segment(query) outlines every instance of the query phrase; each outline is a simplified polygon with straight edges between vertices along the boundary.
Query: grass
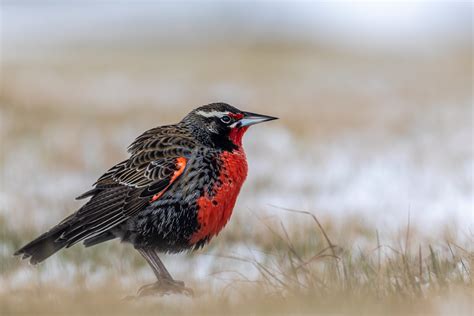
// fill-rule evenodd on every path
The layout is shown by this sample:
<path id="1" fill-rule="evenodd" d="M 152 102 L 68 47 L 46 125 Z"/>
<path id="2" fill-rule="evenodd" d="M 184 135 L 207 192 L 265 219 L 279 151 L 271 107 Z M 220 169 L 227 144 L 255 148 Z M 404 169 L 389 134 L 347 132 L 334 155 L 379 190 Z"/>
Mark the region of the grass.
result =
<path id="1" fill-rule="evenodd" d="M 472 178 L 466 177 L 473 156 L 468 136 L 453 137 L 472 126 L 470 54 L 463 51 L 445 55 L 398 58 L 383 56 L 363 56 L 348 52 L 329 52 L 313 47 L 227 47 L 187 50 L 138 49 L 128 54 L 121 49 L 98 53 L 94 48 L 59 54 L 58 58 L 2 60 L 3 77 L 0 99 L 0 205 L 0 315 L 151 315 L 159 313 L 164 315 L 335 314 L 367 315 L 434 314 L 470 315 L 473 309 L 472 267 L 474 263 L 472 232 L 459 231 L 459 226 L 429 226 L 427 235 L 417 229 L 425 223 L 407 224 L 399 233 L 371 223 L 369 216 L 391 218 L 389 208 L 356 209 L 360 191 L 396 210 L 414 202 L 422 215 L 436 212 L 436 208 L 459 211 L 472 190 Z M 140 133 L 150 127 L 176 121 L 193 106 L 213 100 L 225 100 L 251 110 L 280 117 L 276 140 L 255 131 L 246 139 L 250 165 L 254 167 L 243 190 L 233 217 L 227 228 L 201 252 L 164 258 L 172 273 L 196 291 L 195 299 L 178 296 L 154 297 L 136 301 L 121 301 L 122 297 L 134 293 L 139 286 L 152 280 L 152 273 L 133 249 L 114 242 L 87 249 L 78 246 L 62 251 L 39 267 L 31 267 L 10 255 L 19 247 L 77 208 L 73 198 L 92 183 L 100 173 L 125 157 L 125 147 Z M 349 203 L 357 215 L 324 216 L 315 212 L 279 210 L 277 216 L 269 217 L 267 212 L 244 213 L 243 205 L 260 205 L 291 195 L 298 205 L 313 205 L 314 196 L 324 194 L 334 202 L 324 206 L 328 215 Z M 308 182 L 297 189 L 290 187 L 292 173 L 282 170 L 290 159 Z M 374 187 L 362 181 L 353 183 L 359 169 L 365 180 L 386 185 L 385 195 L 374 197 Z M 280 150 L 280 142 L 292 147 L 291 156 Z M 396 181 L 389 169 L 407 173 Z M 204 276 L 197 273 L 204 262 L 210 265 Z M 385 170 L 365 168 L 372 163 L 380 163 Z M 334 166 L 327 162 L 349 157 Z M 269 167 L 268 173 L 257 174 L 260 168 Z"/>
<path id="2" fill-rule="evenodd" d="M 252 247 L 265 255 L 259 258 L 250 256 L 228 255 L 240 231 L 235 228 L 210 245 L 210 253 L 217 258 L 213 261 L 230 260 L 229 269 L 237 262 L 243 262 L 259 271 L 255 278 L 250 278 L 242 272 L 232 271 L 232 278 L 223 278 L 225 285 L 218 289 L 210 287 L 205 281 L 194 285 L 196 297 L 191 299 L 183 296 L 152 297 L 134 301 L 121 301 L 130 291 L 130 286 L 124 286 L 117 277 L 109 279 L 97 286 L 91 286 L 81 278 L 87 278 L 88 274 L 78 274 L 69 288 L 57 280 L 33 283 L 25 287 L 3 291 L 0 301 L 3 315 L 31 314 L 48 315 L 52 313 L 74 315 L 90 314 L 127 315 L 131 314 L 152 315 L 159 310 L 161 314 L 177 315 L 182 313 L 247 315 L 252 314 L 373 314 L 437 314 L 445 308 L 467 315 L 473 307 L 471 300 L 473 292 L 471 268 L 474 262 L 474 254 L 470 248 L 472 238 L 462 245 L 454 240 L 440 239 L 433 243 L 419 236 L 407 226 L 405 232 L 390 243 L 384 242 L 379 232 L 354 222 L 344 224 L 350 240 L 343 241 L 333 237 L 340 227 L 328 220 L 324 224 L 311 212 L 285 210 L 292 213 L 289 218 L 304 217 L 304 223 L 298 227 L 290 221 L 284 225 L 281 220 L 260 219 L 257 223 L 261 231 L 248 236 Z M 60 260 L 80 267 L 84 260 L 91 260 L 97 266 L 108 266 L 111 270 L 117 269 L 102 251 L 77 247 L 60 255 Z M 120 250 L 117 244 L 111 243 L 107 249 L 131 263 L 121 272 L 130 274 L 143 268 L 143 263 L 137 262 L 128 250 Z M 208 279 L 217 278 L 229 271 L 217 269 Z M 15 243 L 18 238 L 14 232 L 7 232 L 7 238 Z M 11 273 L 19 264 L 14 264 L 8 269 L 2 269 L 2 274 Z M 5 253 L 2 262 L 11 261 Z"/>
<path id="3" fill-rule="evenodd" d="M 399 248 L 381 243 L 377 233 L 377 244 L 375 248 L 362 250 L 359 246 L 339 247 L 331 241 L 321 224 L 311 212 L 301 212 L 307 215 L 311 216 L 327 244 L 324 248 L 315 250 L 314 254 L 306 255 L 297 249 L 283 226 L 284 235 L 275 237 L 284 241 L 284 247 L 280 247 L 274 267 L 265 266 L 255 262 L 267 287 L 274 289 L 276 293 L 308 293 L 321 297 L 337 294 L 343 297 L 366 297 L 398 299 L 412 299 L 429 297 L 435 294 L 452 288 L 473 286 L 470 270 L 474 258 L 473 253 L 450 241 L 445 241 L 435 249 L 431 244 L 423 245 L 418 245 L 416 253 L 411 250 L 408 226 L 405 244 Z"/>

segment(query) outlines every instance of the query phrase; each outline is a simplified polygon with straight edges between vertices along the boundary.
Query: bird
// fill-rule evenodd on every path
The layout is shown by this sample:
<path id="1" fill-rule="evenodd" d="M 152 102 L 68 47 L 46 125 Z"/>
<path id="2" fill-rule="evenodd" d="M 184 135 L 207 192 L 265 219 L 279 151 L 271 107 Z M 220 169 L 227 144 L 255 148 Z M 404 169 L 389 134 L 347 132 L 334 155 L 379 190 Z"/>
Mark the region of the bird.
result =
<path id="1" fill-rule="evenodd" d="M 168 271 L 159 256 L 164 253 L 172 254 L 196 250 L 203 247 L 224 228 L 231 216 L 238 196 L 248 172 L 247 160 L 242 143 L 243 136 L 250 126 L 277 119 L 271 116 L 242 111 L 226 103 L 220 102 L 197 107 L 176 124 L 159 126 L 146 131 L 135 139 L 128 148 L 129 158 L 115 165 L 98 178 L 90 190 L 77 197 L 78 200 L 88 199 L 83 206 L 50 229 L 18 250 L 14 254 L 36 265 L 63 248 L 68 248 L 81 241 L 86 248 L 114 239 L 131 244 L 147 262 L 156 277 L 156 281 L 138 288 L 136 297 L 171 294 L 175 293 L 193 295 L 193 290 L 185 286 L 183 281 L 175 280 Z"/>

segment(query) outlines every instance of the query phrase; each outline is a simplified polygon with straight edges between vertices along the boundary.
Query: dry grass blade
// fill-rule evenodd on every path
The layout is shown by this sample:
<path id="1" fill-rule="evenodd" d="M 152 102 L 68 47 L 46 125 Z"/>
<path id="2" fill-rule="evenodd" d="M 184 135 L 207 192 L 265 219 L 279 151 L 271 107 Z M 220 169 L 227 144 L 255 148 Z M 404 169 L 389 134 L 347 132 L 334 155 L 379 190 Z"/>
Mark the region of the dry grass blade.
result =
<path id="1" fill-rule="evenodd" d="M 328 244 L 331 250 L 333 255 L 336 258 L 340 258 L 336 255 L 335 248 L 337 247 L 336 245 L 332 243 L 323 227 L 317 218 L 314 214 L 308 211 L 304 211 L 291 209 L 277 206 L 273 205 L 269 205 L 271 206 L 285 211 L 290 212 L 308 215 L 311 216 L 319 228 L 324 237 Z"/>

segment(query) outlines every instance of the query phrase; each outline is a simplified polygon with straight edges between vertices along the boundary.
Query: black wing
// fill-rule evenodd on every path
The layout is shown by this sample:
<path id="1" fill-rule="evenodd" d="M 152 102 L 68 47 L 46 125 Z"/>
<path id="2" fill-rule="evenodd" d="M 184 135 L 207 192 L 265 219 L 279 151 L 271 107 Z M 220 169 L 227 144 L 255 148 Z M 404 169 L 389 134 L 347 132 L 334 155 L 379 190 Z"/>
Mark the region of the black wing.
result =
<path id="1" fill-rule="evenodd" d="M 107 231 L 125 221 L 145 208 L 150 202 L 159 198 L 184 171 L 193 143 L 188 137 L 171 137 L 169 133 L 161 133 L 155 129 L 142 134 L 130 147 L 131 157 L 108 170 L 95 184 L 93 189 L 78 197 L 82 198 L 91 197 L 89 201 L 76 212 L 45 233 L 16 252 L 16 256 L 22 254 L 24 258 L 31 257 L 31 263 L 39 263 L 63 247 L 69 247 L 78 242 L 87 238 L 92 238 Z"/>

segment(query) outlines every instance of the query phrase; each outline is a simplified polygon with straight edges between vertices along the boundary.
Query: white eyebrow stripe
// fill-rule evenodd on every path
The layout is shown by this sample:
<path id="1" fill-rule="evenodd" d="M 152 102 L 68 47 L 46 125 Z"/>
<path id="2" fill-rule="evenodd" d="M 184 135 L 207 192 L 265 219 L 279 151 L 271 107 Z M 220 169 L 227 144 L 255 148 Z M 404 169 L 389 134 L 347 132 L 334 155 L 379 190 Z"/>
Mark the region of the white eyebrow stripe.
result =
<path id="1" fill-rule="evenodd" d="M 196 114 L 206 117 L 221 117 L 225 115 L 228 115 L 228 112 L 214 111 L 207 112 L 203 111 L 197 111 Z"/>

